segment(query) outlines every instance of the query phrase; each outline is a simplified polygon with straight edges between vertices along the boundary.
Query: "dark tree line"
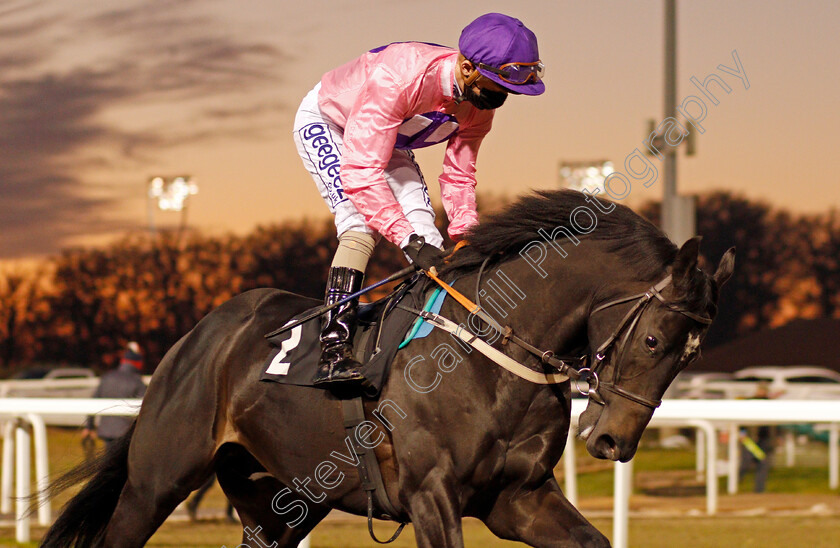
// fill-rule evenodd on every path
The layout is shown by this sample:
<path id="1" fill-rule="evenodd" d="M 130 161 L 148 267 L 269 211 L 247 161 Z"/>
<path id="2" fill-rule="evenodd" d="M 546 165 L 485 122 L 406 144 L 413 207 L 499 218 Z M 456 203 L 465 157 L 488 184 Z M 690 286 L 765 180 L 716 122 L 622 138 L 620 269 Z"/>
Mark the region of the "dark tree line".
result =
<path id="1" fill-rule="evenodd" d="M 258 287 L 279 287 L 317 298 L 322 298 L 328 266 L 337 244 L 331 220 L 319 222 L 290 223 L 257 229 L 247 236 L 208 237 L 198 233 L 189 233 L 179 242 L 177 233 L 161 233 L 153 238 L 147 235 L 134 235 L 103 248 L 66 250 L 35 272 L 15 272 L 0 274 L 0 366 L 6 375 L 23 366 L 40 362 L 46 364 L 80 364 L 100 370 L 112 366 L 128 340 L 137 340 L 146 352 L 147 363 L 153 367 L 168 349 L 206 314 L 236 294 Z M 396 270 L 406 265 L 397 250 L 391 246 L 379 246 L 371 276 Z"/>
<path id="2" fill-rule="evenodd" d="M 768 204 L 725 192 L 714 192 L 697 196 L 697 234 L 702 236 L 701 252 L 709 269 L 713 268 L 724 252 L 733 245 L 737 248 L 735 273 L 722 291 L 718 316 L 708 335 L 707 344 L 711 346 L 725 342 L 749 331 L 782 324 L 797 318 L 840 318 L 840 218 L 835 210 L 821 215 L 795 216 L 784 210 L 775 209 Z M 648 203 L 639 211 L 656 223 L 659 219 L 659 203 Z"/>
<path id="3" fill-rule="evenodd" d="M 0 373 L 6 375 L 34 363 L 87 365 L 99 371 L 112 365 L 126 342 L 135 339 L 144 347 L 149 365 L 154 366 L 166 351 L 207 313 L 236 294 L 257 287 L 279 287 L 317 298 L 322 298 L 327 269 L 337 244 L 331 218 L 316 222 L 298 222 L 258 228 L 247 236 L 210 237 L 196 232 L 184 234 L 132 235 L 105 248 L 68 250 L 41 265 L 37 270 L 0 273 Z M 820 215 L 795 216 L 760 202 L 717 191 L 698 197 L 698 233 L 703 236 L 702 252 L 712 266 L 731 245 L 738 247 L 736 272 L 722 294 L 720 314 L 709 336 L 709 344 L 721 343 L 746 332 L 804 317 L 840 317 L 840 215 L 835 211 Z M 376 281 L 407 265 L 397 247 L 382 243 L 368 269 L 368 282 Z M 639 211 L 656 223 L 659 215 L 658 203 L 642 206 Z M 494 210 L 502 201 L 484 198 L 484 209 Z"/>

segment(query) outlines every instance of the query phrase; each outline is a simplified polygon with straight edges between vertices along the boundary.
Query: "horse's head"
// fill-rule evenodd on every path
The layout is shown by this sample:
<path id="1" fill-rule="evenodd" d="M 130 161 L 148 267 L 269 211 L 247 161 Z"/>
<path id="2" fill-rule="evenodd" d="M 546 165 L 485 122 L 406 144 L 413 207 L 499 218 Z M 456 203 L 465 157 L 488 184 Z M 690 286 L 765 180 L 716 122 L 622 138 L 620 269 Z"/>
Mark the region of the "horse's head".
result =
<path id="1" fill-rule="evenodd" d="M 721 259 L 715 273 L 709 276 L 698 268 L 699 238 L 694 238 L 683 245 L 666 275 L 642 293 L 611 298 L 593 308 L 588 321 L 589 340 L 593 349 L 592 368 L 598 377 L 590 382 L 590 401 L 579 421 L 579 431 L 590 454 L 596 457 L 626 462 L 634 456 L 641 436 L 662 396 L 677 374 L 698 356 L 700 344 L 715 314 L 719 289 L 731 275 L 734 267 L 734 248 L 727 251 Z"/>

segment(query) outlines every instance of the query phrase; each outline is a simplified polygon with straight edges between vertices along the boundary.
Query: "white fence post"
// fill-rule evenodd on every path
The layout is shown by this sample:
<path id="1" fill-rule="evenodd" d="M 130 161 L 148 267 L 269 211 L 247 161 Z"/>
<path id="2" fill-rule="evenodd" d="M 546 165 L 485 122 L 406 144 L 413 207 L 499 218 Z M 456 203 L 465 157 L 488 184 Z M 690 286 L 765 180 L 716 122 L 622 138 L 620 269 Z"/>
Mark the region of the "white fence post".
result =
<path id="1" fill-rule="evenodd" d="M 795 432 L 791 429 L 785 431 L 786 464 L 786 467 L 790 468 L 794 467 L 795 463 Z"/>
<path id="2" fill-rule="evenodd" d="M 0 494 L 0 511 L 11 512 L 12 468 L 15 468 L 15 491 L 16 541 L 29 543 L 31 519 L 25 513 L 28 508 L 31 489 L 31 436 L 29 432 L 30 424 L 35 437 L 36 463 L 36 478 L 39 495 L 38 522 L 43 525 L 49 525 L 52 517 L 46 491 L 49 480 L 49 470 L 46 426 L 43 416 L 59 415 L 94 414 L 130 416 L 137 415 L 141 400 L 85 399 L 37 398 L 0 398 L 0 416 L 7 418 L 3 428 L 3 467 Z M 11 435 L 14 430 L 14 441 Z"/>
<path id="3" fill-rule="evenodd" d="M 16 427 L 16 494 L 17 500 L 15 505 L 16 527 L 16 540 L 21 543 L 30 541 L 30 519 L 26 512 L 26 501 L 30 494 L 30 436 L 27 425 L 19 422 Z"/>
<path id="4" fill-rule="evenodd" d="M 614 501 L 613 524 L 613 537 L 612 542 L 614 548 L 628 548 L 629 518 L 629 500 L 632 489 L 633 461 L 632 460 L 625 463 L 620 462 L 616 462 L 614 468 Z"/>
<path id="5" fill-rule="evenodd" d="M 35 455 L 36 481 L 38 492 L 38 520 L 40 525 L 48 526 L 52 521 L 51 512 L 51 507 L 47 490 L 49 483 L 49 463 L 46 426 L 42 417 L 38 415 L 29 413 L 26 417 L 29 422 L 32 426 L 34 439 Z"/>
<path id="6" fill-rule="evenodd" d="M 562 458 L 564 466 L 564 485 L 565 489 L 564 494 L 569 502 L 574 506 L 577 506 L 578 500 L 575 441 L 577 433 L 577 428 L 575 424 L 571 424 L 567 436 L 567 443 Z"/>
<path id="7" fill-rule="evenodd" d="M 706 454 L 706 493 L 707 515 L 716 515 L 718 500 L 718 481 L 716 467 L 713 463 L 716 463 L 718 447 L 717 433 L 714 426 L 711 422 L 703 420 L 692 420 L 687 423 L 698 429 L 698 435 L 702 432 L 705 440 Z"/>
<path id="8" fill-rule="evenodd" d="M 739 470 L 740 461 L 739 440 L 739 425 L 735 423 L 729 423 L 728 454 L 728 465 L 727 490 L 728 494 L 736 494 L 738 490 Z"/>
<path id="9" fill-rule="evenodd" d="M 12 509 L 12 499 L 14 460 L 14 440 L 15 420 L 7 420 L 3 425 L 2 479 L 0 481 L 0 513 L 7 514 L 11 513 Z"/>
<path id="10" fill-rule="evenodd" d="M 829 428 L 829 485 L 831 489 L 837 489 L 840 484 L 840 448 L 838 446 L 840 435 L 840 425 L 837 423 L 830 423 Z"/>
<path id="11" fill-rule="evenodd" d="M 707 466 L 706 462 L 705 443 L 705 433 L 702 429 L 698 428 L 695 435 L 696 455 L 695 468 L 697 480 L 703 480 L 703 473 Z"/>
<path id="12" fill-rule="evenodd" d="M 711 423 L 707 423 L 707 471 L 707 515 L 715 515 L 717 510 L 718 496 L 718 484 L 716 467 L 709 464 L 716 461 L 717 452 L 717 445 L 716 432 Z"/>

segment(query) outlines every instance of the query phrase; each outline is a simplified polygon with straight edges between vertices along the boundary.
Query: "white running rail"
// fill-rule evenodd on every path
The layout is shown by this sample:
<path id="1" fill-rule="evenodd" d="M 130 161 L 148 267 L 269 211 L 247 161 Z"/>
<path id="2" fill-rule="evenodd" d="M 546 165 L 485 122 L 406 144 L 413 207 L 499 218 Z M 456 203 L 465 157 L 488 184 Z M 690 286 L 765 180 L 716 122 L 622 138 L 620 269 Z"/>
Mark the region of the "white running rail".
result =
<path id="1" fill-rule="evenodd" d="M 829 430 L 829 486 L 836 489 L 840 481 L 840 445 L 837 440 L 840 429 L 840 400 L 666 400 L 656 412 L 650 426 L 681 426 L 697 428 L 703 435 L 705 454 L 698 453 L 705 461 L 707 484 L 707 514 L 714 515 L 717 510 L 717 475 L 715 469 L 717 454 L 717 431 L 722 430 L 737 431 L 738 426 L 754 424 L 826 424 Z M 47 437 L 43 416 L 66 415 L 136 415 L 142 400 L 38 398 L 0 398 L 0 419 L 3 436 L 3 462 L 0 499 L 0 511 L 11 511 L 12 469 L 16 471 L 16 537 L 19 542 L 28 542 L 30 522 L 24 515 L 26 504 L 21 499 L 30 495 L 30 427 L 35 437 L 36 482 L 40 490 L 48 482 Z M 613 544 L 615 548 L 627 548 L 629 500 L 632 485 L 632 462 L 615 464 Z M 573 443 L 577 420 L 586 406 L 586 400 L 574 399 L 572 407 L 573 426 L 564 457 L 565 477 L 565 494 L 574 505 L 577 500 L 576 473 Z M 40 524 L 47 525 L 52 521 L 48 502 L 39 507 L 38 518 Z M 737 468 L 732 472 L 734 436 L 730 436 L 730 485 L 733 475 L 737 481 Z M 307 548 L 308 540 L 300 545 Z"/>

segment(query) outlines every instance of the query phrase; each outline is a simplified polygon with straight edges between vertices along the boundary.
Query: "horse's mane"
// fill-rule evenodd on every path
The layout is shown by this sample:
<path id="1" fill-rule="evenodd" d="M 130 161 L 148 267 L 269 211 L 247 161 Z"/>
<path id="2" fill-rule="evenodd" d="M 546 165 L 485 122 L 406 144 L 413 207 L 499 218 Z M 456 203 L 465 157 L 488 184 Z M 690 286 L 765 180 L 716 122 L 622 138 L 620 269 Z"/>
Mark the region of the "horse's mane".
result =
<path id="1" fill-rule="evenodd" d="M 604 207 L 616 206 L 607 213 L 598 209 L 594 203 L 587 203 L 585 194 L 571 190 L 539 191 L 520 198 L 500 212 L 490 216 L 474 227 L 466 236 L 469 245 L 462 248 L 453 256 L 444 271 L 468 271 L 478 267 L 489 256 L 497 255 L 500 262 L 516 255 L 532 241 L 546 242 L 537 230 L 550 234 L 558 227 L 564 227 L 581 240 L 599 240 L 607 243 L 607 250 L 621 257 L 644 278 L 652 278 L 675 259 L 677 248 L 657 227 L 625 206 L 599 198 Z M 571 224 L 570 216 L 577 207 L 586 207 L 597 219 L 597 226 L 587 234 Z M 575 246 L 568 238 L 561 235 L 556 240 L 569 254 L 575 253 Z"/>
<path id="2" fill-rule="evenodd" d="M 464 273 L 476 270 L 489 256 L 491 263 L 499 263 L 518 256 L 521 250 L 535 240 L 548 244 L 538 231 L 550 234 L 558 227 L 564 227 L 576 236 L 583 246 L 585 240 L 600 241 L 606 243 L 606 250 L 619 256 L 640 279 L 653 281 L 668 266 L 674 262 L 678 249 L 661 230 L 626 206 L 600 198 L 602 211 L 593 203 L 589 203 L 585 194 L 571 190 L 539 191 L 522 197 L 498 213 L 489 216 L 471 230 L 464 238 L 471 244 L 458 249 L 440 273 L 458 272 Z M 678 304 L 690 310 L 700 311 L 714 303 L 704 274 L 696 268 L 690 279 L 685 282 L 683 298 L 688 299 Z M 586 207 L 597 219 L 597 226 L 586 234 L 571 223 L 570 216 L 578 207 Z M 560 235 L 555 240 L 570 254 L 581 253 L 566 236 Z M 596 263 L 592 268 L 600 268 Z"/>

